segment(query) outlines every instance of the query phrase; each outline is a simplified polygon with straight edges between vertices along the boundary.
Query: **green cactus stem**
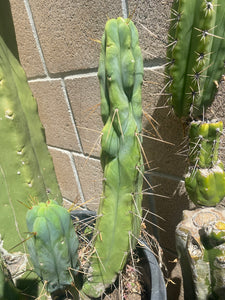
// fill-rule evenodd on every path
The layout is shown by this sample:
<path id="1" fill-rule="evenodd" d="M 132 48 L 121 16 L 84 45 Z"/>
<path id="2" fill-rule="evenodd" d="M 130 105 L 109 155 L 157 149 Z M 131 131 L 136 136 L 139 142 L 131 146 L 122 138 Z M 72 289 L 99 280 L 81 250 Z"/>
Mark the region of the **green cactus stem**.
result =
<path id="1" fill-rule="evenodd" d="M 47 290 L 52 293 L 57 290 L 62 290 L 64 289 L 73 282 L 73 277 L 76 273 L 78 268 L 78 263 L 77 261 L 78 255 L 77 251 L 78 247 L 78 239 L 73 226 L 69 212 L 64 208 L 52 200 L 49 200 L 45 203 L 40 203 L 31 207 L 27 213 L 26 220 L 30 238 L 27 241 L 27 245 L 31 260 L 35 271 L 44 282 L 47 281 Z"/>
<path id="2" fill-rule="evenodd" d="M 203 114 L 207 107 L 211 105 L 218 87 L 221 77 L 224 71 L 225 51 L 225 2 L 222 0 L 175 0 L 172 8 L 171 23 L 169 33 L 168 52 L 167 50 L 168 62 L 166 70 L 168 80 L 167 85 L 167 90 L 171 97 L 171 104 L 176 115 L 180 118 L 186 118 L 190 117 L 195 118 Z"/>
<path id="3" fill-rule="evenodd" d="M 63 201 L 61 195 L 54 172 L 53 163 L 46 145 L 44 130 L 38 115 L 37 104 L 33 97 L 24 72 L 19 63 L 9 50 L 1 36 L 0 37 L 0 138 L 1 142 L 0 153 L 0 188 L 1 192 L 0 199 L 1 210 L 0 221 L 0 232 L 4 238 L 4 243 L 7 250 L 20 243 L 23 238 L 23 233 L 26 232 L 26 224 L 25 219 L 27 208 L 21 202 L 27 203 L 30 198 L 36 198 L 40 201 L 46 201 L 50 197 L 59 202 Z M 12 225 L 8 226 L 9 222 Z"/>
<path id="4" fill-rule="evenodd" d="M 189 136 L 189 157 L 188 155 L 190 166 L 196 166 L 200 168 L 211 168 L 218 160 L 218 153 L 220 138 L 222 134 L 223 128 L 223 121 L 213 121 L 208 122 L 193 121 L 190 125 Z"/>
<path id="5" fill-rule="evenodd" d="M 185 178 L 185 185 L 190 199 L 197 205 L 214 206 L 220 202 L 225 196 L 225 175 L 223 163 L 218 159 L 218 153 L 220 138 L 223 129 L 223 125 L 222 121 L 216 122 L 206 122 L 194 121 L 190 124 L 189 137 L 189 143 L 190 147 L 189 152 L 189 171 Z"/>
<path id="6" fill-rule="evenodd" d="M 101 110 L 103 123 L 101 162 L 104 174 L 103 185 L 103 194 L 101 198 L 96 226 L 96 237 L 94 241 L 94 254 L 92 255 L 87 280 L 83 287 L 83 292 L 92 297 L 99 297 L 109 285 L 113 284 L 119 272 L 123 269 L 129 253 L 135 246 L 140 233 L 142 192 L 142 181 L 143 165 L 141 147 L 142 140 L 139 135 L 142 129 L 142 118 L 141 89 L 143 78 L 143 62 L 139 43 L 137 30 L 130 19 L 117 18 L 109 20 L 106 24 L 102 42 L 98 74 L 101 93 Z"/>

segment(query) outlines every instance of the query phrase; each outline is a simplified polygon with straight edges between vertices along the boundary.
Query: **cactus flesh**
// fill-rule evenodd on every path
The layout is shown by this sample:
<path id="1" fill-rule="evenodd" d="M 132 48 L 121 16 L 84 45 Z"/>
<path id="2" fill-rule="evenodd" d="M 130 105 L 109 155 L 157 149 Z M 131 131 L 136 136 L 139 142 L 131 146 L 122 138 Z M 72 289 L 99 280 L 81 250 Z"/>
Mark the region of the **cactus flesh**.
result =
<path id="1" fill-rule="evenodd" d="M 49 154 L 45 140 L 44 130 L 39 118 L 37 108 L 37 104 L 31 93 L 24 71 L 19 63 L 9 50 L 1 36 L 0 37 L 0 138 L 1 142 L 0 153 L 0 187 L 1 191 L 0 200 L 1 207 L 0 226 L 0 233 L 4 236 L 4 240 L 6 249 L 12 248 L 22 240 L 22 233 L 25 232 L 26 224 L 25 220 L 26 208 L 21 202 L 26 202 L 30 197 L 39 199 L 39 201 L 46 201 L 50 196 L 61 203 L 62 199 L 54 171 L 52 159 Z M 10 221 L 12 226 L 7 226 Z"/>
<path id="2" fill-rule="evenodd" d="M 63 289 L 72 283 L 75 274 L 78 267 L 77 260 L 78 239 L 75 232 L 69 212 L 64 208 L 52 200 L 49 200 L 45 203 L 41 202 L 37 205 L 32 206 L 27 213 L 26 219 L 28 230 L 30 233 L 30 237 L 27 241 L 27 245 L 31 260 L 34 266 L 35 272 L 39 275 L 42 280 L 47 282 L 47 288 L 49 292 L 53 292 L 59 289 Z"/>
<path id="3" fill-rule="evenodd" d="M 213 0 L 209 1 L 203 0 L 175 0 L 172 9 L 171 24 L 169 34 L 169 41 L 167 54 L 169 61 L 166 69 L 168 81 L 167 84 L 168 92 L 171 96 L 171 104 L 177 116 L 186 118 L 191 117 L 195 118 L 204 114 L 204 110 L 212 103 L 220 80 L 224 70 L 225 52 L 225 4 L 224 0 Z"/>
<path id="4" fill-rule="evenodd" d="M 98 213 L 99 215 L 96 225 L 96 237 L 94 243 L 94 253 L 91 259 L 88 278 L 83 288 L 84 293 L 92 297 L 99 297 L 108 286 L 114 282 L 118 274 L 124 267 L 130 249 L 134 248 L 140 232 L 142 191 L 142 179 L 143 165 L 141 149 L 141 142 L 142 118 L 141 89 L 143 78 L 143 62 L 139 43 L 137 30 L 130 19 L 117 18 L 109 20 L 106 24 L 102 42 L 98 74 L 100 83 L 101 97 L 101 110 L 103 123 L 101 162 L 104 174 L 103 185 L 103 193 Z"/>
<path id="5" fill-rule="evenodd" d="M 189 163 L 190 161 L 189 171 L 185 179 L 185 186 L 191 200 L 197 205 L 214 206 L 222 200 L 225 195 L 225 175 L 223 163 L 218 158 L 218 152 L 220 137 L 222 133 L 223 127 L 222 121 L 216 122 L 195 122 L 193 121 L 190 126 L 189 135 L 190 140 L 189 141 L 190 146 L 189 155 Z"/>

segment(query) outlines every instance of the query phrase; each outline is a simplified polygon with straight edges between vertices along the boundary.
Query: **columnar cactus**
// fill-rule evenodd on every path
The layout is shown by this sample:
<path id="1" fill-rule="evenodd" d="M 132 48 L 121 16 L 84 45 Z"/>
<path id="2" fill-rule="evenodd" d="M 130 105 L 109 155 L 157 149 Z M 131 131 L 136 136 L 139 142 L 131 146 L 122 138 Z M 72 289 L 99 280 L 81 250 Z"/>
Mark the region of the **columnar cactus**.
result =
<path id="1" fill-rule="evenodd" d="M 166 86 L 170 99 L 170 103 L 176 115 L 185 122 L 193 119 L 202 121 L 194 121 L 190 124 L 189 137 L 189 168 L 185 180 L 185 184 L 189 197 L 196 205 L 207 206 L 215 206 L 225 197 L 225 175 L 224 168 L 218 157 L 219 140 L 222 133 L 223 126 L 222 122 L 204 122 L 204 115 L 207 108 L 212 104 L 224 70 L 225 52 L 225 2 L 221 0 L 174 0 L 172 8 L 171 22 L 167 55 L 168 63 L 166 67 L 167 81 Z M 224 264 L 217 261 L 224 260 L 224 252 L 219 250 L 224 249 L 224 244 L 218 248 L 210 233 L 205 239 L 214 243 L 211 250 L 207 249 L 207 245 L 201 238 L 201 234 L 208 225 L 211 229 L 211 218 L 218 217 L 209 211 L 207 207 L 198 211 L 193 219 L 192 212 L 185 212 L 183 221 L 177 226 L 176 235 L 176 245 L 183 273 L 185 297 L 189 299 L 219 299 L 222 291 L 224 297 Z M 223 234 L 223 227 L 218 227 L 219 236 Z"/>
<path id="2" fill-rule="evenodd" d="M 142 128 L 142 118 L 141 89 L 143 77 L 143 63 L 138 38 L 138 34 L 133 22 L 129 19 L 118 18 L 109 20 L 106 24 L 102 42 L 98 74 L 101 93 L 101 110 L 103 123 L 101 162 L 104 174 L 103 185 L 103 193 L 98 213 L 96 228 L 96 237 L 94 241 L 94 253 L 91 258 L 87 281 L 84 285 L 83 292 L 92 297 L 99 297 L 108 286 L 114 282 L 118 274 L 123 268 L 130 250 L 135 247 L 137 239 L 140 233 L 141 214 L 143 163 L 142 159 L 141 146 L 142 139 L 140 135 Z"/>
<path id="3" fill-rule="evenodd" d="M 185 181 L 186 189 L 191 200 L 197 205 L 214 206 L 220 202 L 225 197 L 225 174 L 223 164 L 218 158 L 219 141 L 223 129 L 223 125 L 222 121 L 216 122 L 204 122 L 198 121 L 191 123 L 189 133 L 189 143 L 190 147 L 189 152 L 189 161 L 190 165 L 188 174 L 186 176 Z"/>
<path id="4" fill-rule="evenodd" d="M 30 197 L 39 199 L 39 201 L 47 201 L 49 196 L 61 203 L 62 199 L 54 171 L 52 159 L 49 154 L 45 140 L 44 130 L 39 118 L 37 108 L 37 103 L 33 97 L 24 72 L 19 63 L 9 50 L 1 36 L 0 37 L 0 139 L 1 143 L 0 152 L 0 203 L 1 207 L 0 224 L 1 224 L 0 233 L 4 236 L 4 240 L 6 249 L 12 248 L 22 240 L 22 235 L 26 230 L 25 217 L 27 208 L 21 202 L 27 203 Z M 10 221 L 11 226 L 8 225 Z"/>
<path id="5" fill-rule="evenodd" d="M 225 50 L 225 2 L 221 0 L 175 0 L 172 9 L 171 24 L 169 34 L 169 42 L 167 55 L 169 59 L 168 65 L 166 69 L 168 77 L 168 92 L 171 96 L 171 104 L 177 116 L 181 118 L 188 118 L 189 116 L 195 118 L 202 115 L 207 107 L 212 103 L 220 80 L 224 70 Z"/>
<path id="6" fill-rule="evenodd" d="M 73 282 L 73 277 L 76 273 L 78 268 L 78 264 L 77 260 L 78 256 L 77 252 L 78 246 L 78 240 L 71 220 L 70 213 L 64 208 L 52 200 L 49 200 L 45 203 L 41 202 L 37 205 L 32 206 L 27 213 L 26 220 L 30 238 L 27 241 L 27 245 L 31 260 L 34 266 L 35 272 L 39 275 L 42 280 L 47 282 L 47 290 L 52 293 L 57 290 L 64 289 Z"/>

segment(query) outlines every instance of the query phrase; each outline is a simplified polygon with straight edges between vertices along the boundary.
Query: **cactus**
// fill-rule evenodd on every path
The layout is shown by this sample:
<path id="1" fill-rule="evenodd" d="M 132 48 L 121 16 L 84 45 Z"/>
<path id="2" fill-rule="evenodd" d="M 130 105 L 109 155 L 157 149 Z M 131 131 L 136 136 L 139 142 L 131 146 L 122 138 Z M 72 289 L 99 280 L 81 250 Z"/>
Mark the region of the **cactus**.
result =
<path id="1" fill-rule="evenodd" d="M 214 206 L 220 202 L 225 195 L 225 175 L 223 163 L 218 158 L 219 141 L 223 129 L 223 125 L 222 121 L 216 122 L 195 122 L 193 121 L 190 126 L 189 135 L 189 143 L 190 147 L 189 152 L 189 171 L 185 178 L 185 183 L 186 189 L 191 200 L 197 205 Z"/>
<path id="2" fill-rule="evenodd" d="M 184 299 L 197 299 L 201 300 L 210 299 L 224 299 L 224 285 L 225 268 L 224 264 L 225 258 L 225 210 L 213 208 L 198 208 L 197 210 L 183 211 L 183 219 L 176 228 L 176 246 L 182 269 L 184 284 Z"/>
<path id="3" fill-rule="evenodd" d="M 171 96 L 171 104 L 175 113 L 178 117 L 187 119 L 189 117 L 195 118 L 202 115 L 208 106 L 210 106 L 214 98 L 220 80 L 224 70 L 225 52 L 225 2 L 222 0 L 179 0 L 175 0 L 173 4 L 170 29 L 169 32 L 169 42 L 167 54 L 169 60 L 166 70 L 168 80 L 167 84 L 168 92 Z"/>
<path id="4" fill-rule="evenodd" d="M 60 202 L 62 201 L 61 194 L 59 189 L 54 171 L 52 160 L 49 154 L 45 140 L 44 130 L 39 119 L 36 102 L 32 95 L 24 72 L 19 63 L 9 50 L 1 36 L 0 37 L 0 135 L 1 144 L 0 151 L 0 187 L 1 191 L 0 202 L 2 208 L 0 220 L 1 227 L 0 232 L 4 236 L 5 246 L 7 250 L 18 244 L 23 238 L 22 233 L 26 231 L 25 217 L 27 208 L 19 202 L 27 202 L 30 197 L 39 199 L 39 201 L 45 201 L 50 197 Z M 11 222 L 11 226 L 7 225 Z"/>
<path id="5" fill-rule="evenodd" d="M 64 208 L 52 200 L 49 200 L 45 203 L 40 203 L 31 207 L 27 213 L 26 220 L 30 238 L 27 241 L 27 245 L 31 260 L 34 266 L 35 272 L 39 275 L 42 280 L 47 282 L 47 290 L 52 293 L 57 290 L 62 290 L 73 282 L 73 277 L 76 273 L 78 268 L 78 264 L 77 260 L 78 256 L 77 252 L 78 246 L 78 240 L 71 219 L 69 212 Z"/>
<path id="6" fill-rule="evenodd" d="M 138 40 L 138 34 L 133 22 L 129 19 L 118 18 L 109 20 L 106 24 L 102 42 L 98 73 L 101 95 L 101 112 L 104 125 L 102 133 L 102 141 L 101 162 L 104 174 L 103 185 L 103 194 L 101 198 L 96 225 L 96 236 L 94 242 L 94 253 L 91 258 L 88 277 L 82 289 L 84 293 L 92 297 L 99 297 L 109 285 L 114 282 L 118 274 L 123 268 L 130 250 L 135 247 L 136 241 L 140 233 L 142 190 L 142 179 L 143 165 L 141 149 L 141 140 L 142 120 L 141 89 L 143 77 L 143 62 Z"/>

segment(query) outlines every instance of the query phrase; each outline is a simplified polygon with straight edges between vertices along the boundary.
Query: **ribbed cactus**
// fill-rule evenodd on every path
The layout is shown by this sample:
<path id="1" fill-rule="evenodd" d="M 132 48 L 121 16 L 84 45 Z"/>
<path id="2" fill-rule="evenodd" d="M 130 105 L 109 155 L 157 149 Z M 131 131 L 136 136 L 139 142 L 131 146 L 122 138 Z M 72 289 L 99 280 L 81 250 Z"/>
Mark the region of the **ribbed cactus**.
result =
<path id="1" fill-rule="evenodd" d="M 64 208 L 52 200 L 49 200 L 45 203 L 40 203 L 31 207 L 27 213 L 26 220 L 30 238 L 27 241 L 27 245 L 31 260 L 34 266 L 35 272 L 39 275 L 42 280 L 47 282 L 47 290 L 52 293 L 57 290 L 62 289 L 73 282 L 73 275 L 77 273 L 78 263 L 77 261 L 78 255 L 77 251 L 78 247 L 78 240 L 71 220 L 70 213 Z"/>
<path id="2" fill-rule="evenodd" d="M 185 182 L 186 189 L 191 200 L 197 205 L 214 206 L 220 202 L 225 196 L 225 174 L 223 164 L 218 158 L 218 152 L 220 137 L 222 135 L 223 125 L 222 121 L 216 122 L 192 122 L 190 126 L 189 135 L 189 143 L 190 147 L 189 152 L 189 161 L 190 165 L 188 174 L 186 175 Z"/>
<path id="3" fill-rule="evenodd" d="M 135 247 L 136 241 L 140 233 L 142 190 L 142 178 L 143 166 L 141 148 L 141 144 L 142 116 L 141 89 L 143 77 L 143 62 L 139 43 L 137 30 L 130 19 L 117 18 L 109 20 L 106 24 L 102 42 L 98 74 L 101 93 L 101 110 L 104 127 L 102 133 L 102 143 L 101 162 L 104 174 L 103 185 L 103 194 L 101 199 L 95 231 L 96 235 L 94 242 L 94 253 L 91 258 L 88 276 L 83 288 L 83 292 L 92 297 L 99 297 L 108 286 L 114 282 L 118 274 L 124 267 L 130 250 Z"/>
<path id="4" fill-rule="evenodd" d="M 54 171 L 52 159 L 49 154 L 45 140 L 44 130 L 39 118 L 37 108 L 37 103 L 33 97 L 24 72 L 19 63 L 9 50 L 1 36 L 0 37 L 0 139 L 1 143 L 0 152 L 0 204 L 1 208 L 0 223 L 0 232 L 4 238 L 6 250 L 12 248 L 22 240 L 26 225 L 25 221 L 26 207 L 20 202 L 28 202 L 29 198 L 36 198 L 40 201 L 45 201 L 50 197 L 60 202 L 62 201 L 61 194 L 59 189 Z M 8 226 L 9 222 L 12 225 Z"/>
<path id="5" fill-rule="evenodd" d="M 169 42 L 167 54 L 169 61 L 166 69 L 168 77 L 168 92 L 171 96 L 171 104 L 177 116 L 187 118 L 190 116 L 194 118 L 203 114 L 205 110 L 213 101 L 220 80 L 224 70 L 225 52 L 225 4 L 224 0 L 174 0 L 171 18 L 172 19 L 169 34 Z"/>

